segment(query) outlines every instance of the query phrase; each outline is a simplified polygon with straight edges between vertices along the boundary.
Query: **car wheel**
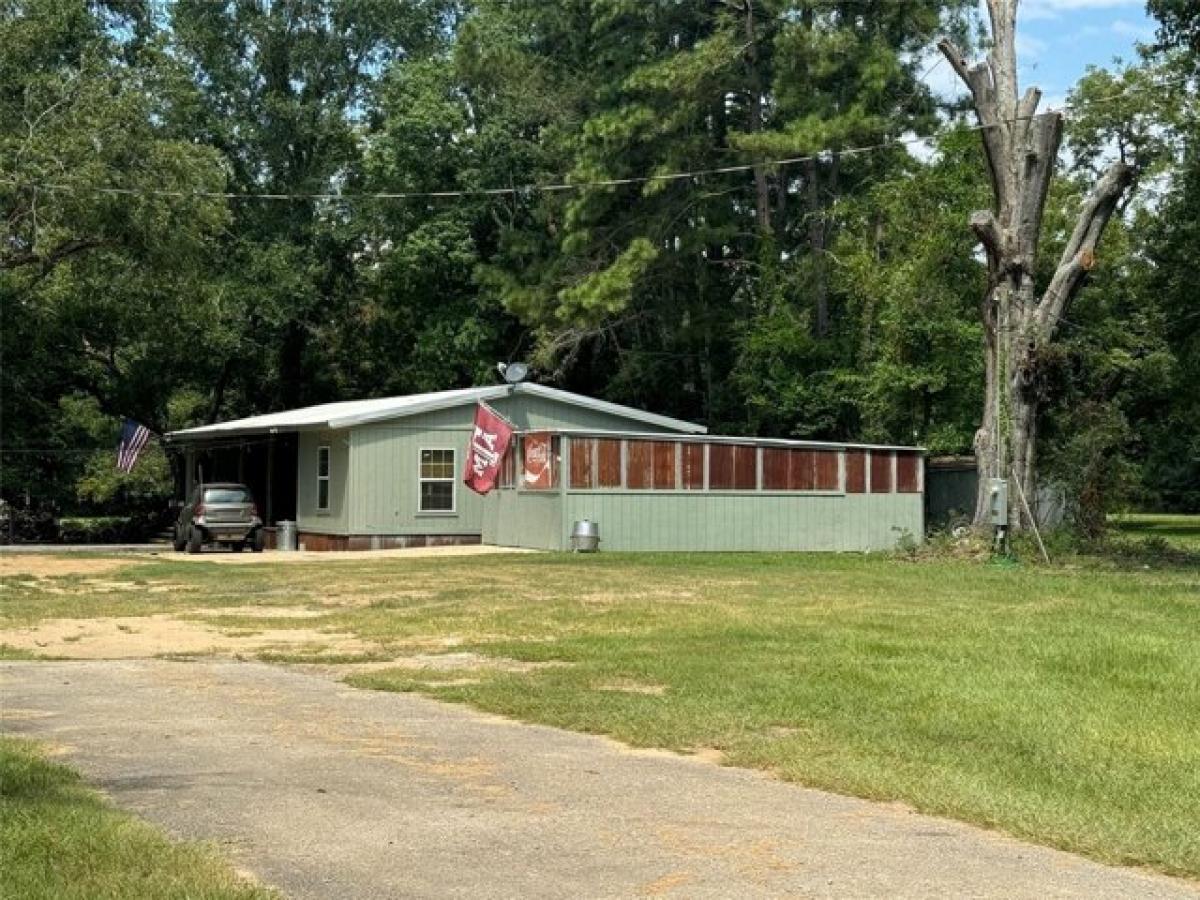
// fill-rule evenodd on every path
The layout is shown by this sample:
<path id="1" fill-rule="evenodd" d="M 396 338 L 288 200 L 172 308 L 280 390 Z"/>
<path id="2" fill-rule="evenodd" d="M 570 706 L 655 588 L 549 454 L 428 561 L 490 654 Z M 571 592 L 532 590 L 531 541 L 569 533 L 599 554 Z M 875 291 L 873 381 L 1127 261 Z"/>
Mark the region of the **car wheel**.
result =
<path id="1" fill-rule="evenodd" d="M 228 544 L 229 547 L 232 552 L 242 552 L 245 548 L 245 541 L 238 541 Z"/>
<path id="2" fill-rule="evenodd" d="M 186 538 L 182 535 L 181 530 L 178 524 L 175 524 L 173 531 L 172 545 L 175 552 L 180 552 L 185 549 L 187 542 Z"/>
<path id="3" fill-rule="evenodd" d="M 251 547 L 253 552 L 258 553 L 263 552 L 265 539 L 262 529 L 258 529 L 254 534 L 251 540 Z"/>
<path id="4" fill-rule="evenodd" d="M 187 552 L 193 554 L 200 553 L 203 541 L 201 531 L 193 525 L 189 531 L 189 535 L 187 543 Z"/>

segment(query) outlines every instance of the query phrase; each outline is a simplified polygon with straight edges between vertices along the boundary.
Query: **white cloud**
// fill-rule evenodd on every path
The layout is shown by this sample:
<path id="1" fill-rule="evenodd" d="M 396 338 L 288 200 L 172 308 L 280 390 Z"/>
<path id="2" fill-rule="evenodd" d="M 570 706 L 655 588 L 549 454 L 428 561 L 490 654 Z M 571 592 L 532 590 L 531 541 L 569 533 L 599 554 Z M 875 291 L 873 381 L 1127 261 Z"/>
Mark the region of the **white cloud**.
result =
<path id="1" fill-rule="evenodd" d="M 1116 35 L 1140 41 L 1149 41 L 1154 35 L 1154 29 L 1148 24 L 1140 24 L 1121 19 L 1115 19 L 1110 26 L 1110 30 Z"/>
<path id="2" fill-rule="evenodd" d="M 1016 38 L 1016 49 L 1019 59 L 1029 60 L 1040 58 L 1049 48 L 1049 44 L 1044 40 L 1018 31 Z"/>

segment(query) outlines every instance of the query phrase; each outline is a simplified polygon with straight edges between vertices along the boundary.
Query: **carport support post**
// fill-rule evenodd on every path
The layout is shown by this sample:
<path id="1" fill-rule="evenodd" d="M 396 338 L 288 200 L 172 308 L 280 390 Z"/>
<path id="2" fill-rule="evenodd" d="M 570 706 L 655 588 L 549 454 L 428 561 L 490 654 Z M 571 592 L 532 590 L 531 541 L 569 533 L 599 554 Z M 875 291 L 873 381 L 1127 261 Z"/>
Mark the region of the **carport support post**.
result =
<path id="1" fill-rule="evenodd" d="M 273 431 L 269 437 L 267 452 L 267 477 L 264 525 L 269 526 L 274 525 L 273 512 L 273 493 L 275 446 L 275 434 Z"/>
<path id="2" fill-rule="evenodd" d="M 195 469 L 195 451 L 193 447 L 189 446 L 184 449 L 185 478 L 184 476 L 185 488 L 184 504 L 190 502 L 194 487 Z"/>

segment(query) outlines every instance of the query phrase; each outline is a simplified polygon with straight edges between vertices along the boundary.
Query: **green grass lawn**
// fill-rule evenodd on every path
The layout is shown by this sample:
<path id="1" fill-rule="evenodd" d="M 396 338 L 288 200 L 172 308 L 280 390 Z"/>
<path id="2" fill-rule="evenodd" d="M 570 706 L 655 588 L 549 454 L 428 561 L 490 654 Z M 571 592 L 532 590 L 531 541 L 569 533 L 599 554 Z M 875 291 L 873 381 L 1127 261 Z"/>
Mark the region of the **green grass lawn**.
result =
<path id="1" fill-rule="evenodd" d="M 766 769 L 787 780 L 866 797 L 892 800 L 1110 861 L 1200 877 L 1200 570 L 1178 565 L 1125 570 L 1081 557 L 1053 568 L 985 565 L 947 560 L 913 562 L 859 555 L 631 555 L 601 554 L 350 561 L 283 567 L 164 562 L 136 565 L 104 577 L 134 583 L 135 589 L 52 592 L 26 581 L 0 601 L 0 644 L 4 619 L 25 624 L 50 615 L 136 615 L 165 610 L 233 629 L 248 626 L 244 608 L 303 607 L 322 611 L 302 626 L 356 634 L 370 646 L 361 656 L 341 654 L 328 662 L 472 651 L 495 662 L 468 671 L 410 667 L 346 672 L 353 685 L 415 691 L 530 721 L 613 736 L 634 745 L 721 752 L 729 764 Z M 254 627 L 297 627 L 282 611 L 279 617 L 254 618 Z M 315 650 L 268 655 L 277 660 L 320 659 Z M 137 585 L 177 585 L 168 592 L 138 591 Z"/>
<path id="2" fill-rule="evenodd" d="M 204 848 L 170 842 L 150 827 L 113 808 L 81 783 L 74 771 L 47 761 L 32 743 L 0 737 L 0 896 L 25 900 L 93 900 L 99 898 L 218 900 L 268 900 L 276 894 L 245 882 Z"/>
<path id="3" fill-rule="evenodd" d="M 1151 539 L 1158 538 L 1179 549 L 1200 552 L 1200 516 L 1137 513 L 1113 516 L 1110 521 L 1118 535 L 1129 538 Z"/>

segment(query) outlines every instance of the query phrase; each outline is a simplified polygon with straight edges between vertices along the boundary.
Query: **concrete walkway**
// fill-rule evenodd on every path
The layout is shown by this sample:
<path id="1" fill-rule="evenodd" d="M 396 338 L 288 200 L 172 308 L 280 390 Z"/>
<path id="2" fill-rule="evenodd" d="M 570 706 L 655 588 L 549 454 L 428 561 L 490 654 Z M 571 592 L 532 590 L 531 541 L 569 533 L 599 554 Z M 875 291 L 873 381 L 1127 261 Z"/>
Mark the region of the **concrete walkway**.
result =
<path id="1" fill-rule="evenodd" d="M 233 861 L 295 898 L 487 897 L 995 897 L 1200 898 L 1196 885 L 1132 870 L 1111 868 L 948 821 L 777 782 L 763 775 L 663 754 L 632 752 L 604 739 L 510 722 L 416 696 L 354 690 L 324 677 L 254 663 L 138 661 L 0 663 L 0 723 L 5 731 L 47 741 L 119 803 L 182 837 L 217 840 Z"/>

